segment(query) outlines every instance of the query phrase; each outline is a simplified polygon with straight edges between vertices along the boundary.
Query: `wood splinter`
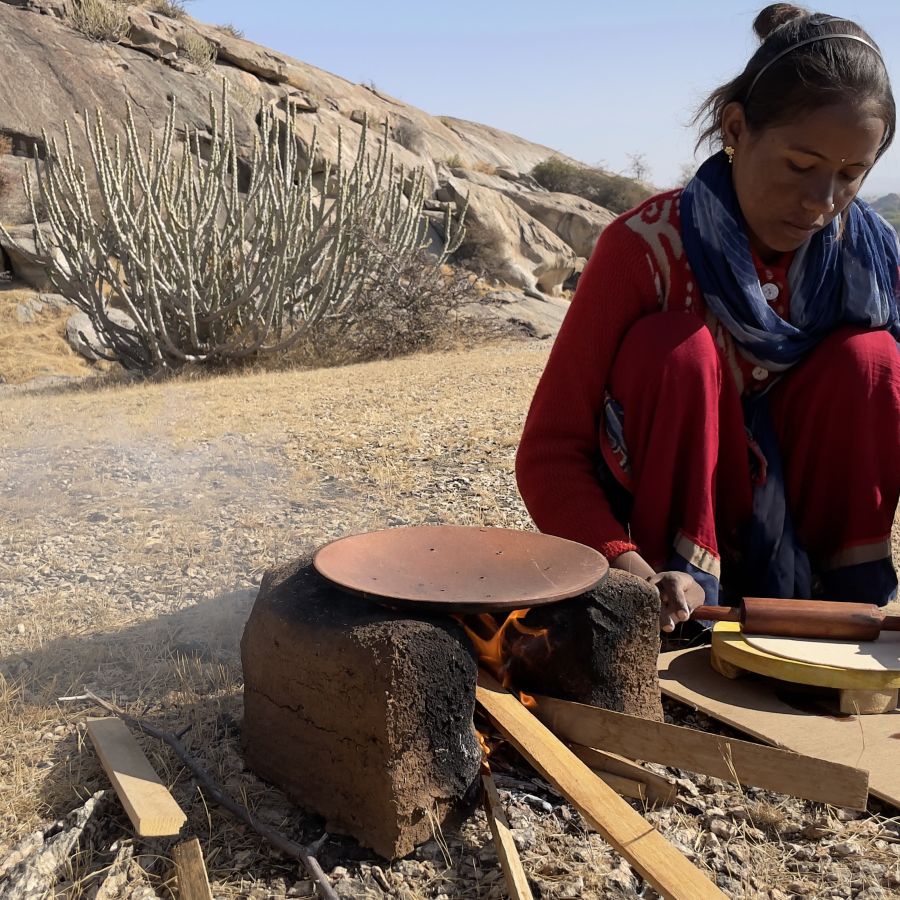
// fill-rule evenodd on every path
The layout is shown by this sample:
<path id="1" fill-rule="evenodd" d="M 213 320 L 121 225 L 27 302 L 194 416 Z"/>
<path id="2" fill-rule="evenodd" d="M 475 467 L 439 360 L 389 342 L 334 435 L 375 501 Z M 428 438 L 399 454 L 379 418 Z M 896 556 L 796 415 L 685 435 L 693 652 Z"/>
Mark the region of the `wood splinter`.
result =
<path id="1" fill-rule="evenodd" d="M 510 830 L 510 826 L 502 806 L 490 768 L 486 764 L 482 766 L 481 777 L 484 793 L 484 807 L 494 840 L 499 862 L 507 884 L 510 900 L 533 900 L 533 896 Z"/>
<path id="2" fill-rule="evenodd" d="M 198 837 L 194 837 L 176 845 L 173 849 L 173 855 L 176 871 L 178 896 L 180 900 L 213 900 L 206 867 Z"/>

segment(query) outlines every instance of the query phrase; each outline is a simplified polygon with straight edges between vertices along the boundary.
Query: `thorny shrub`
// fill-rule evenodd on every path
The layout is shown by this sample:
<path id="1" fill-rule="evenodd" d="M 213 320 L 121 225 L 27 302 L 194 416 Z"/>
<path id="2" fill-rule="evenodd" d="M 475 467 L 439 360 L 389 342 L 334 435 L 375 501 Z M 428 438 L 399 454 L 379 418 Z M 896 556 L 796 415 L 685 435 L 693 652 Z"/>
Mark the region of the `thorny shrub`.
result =
<path id="1" fill-rule="evenodd" d="M 557 157 L 550 157 L 534 167 L 531 173 L 541 186 L 551 191 L 577 195 L 618 214 L 629 210 L 651 195 L 651 191 L 634 180 L 624 176 L 607 173 L 599 169 L 565 161 Z"/>
<path id="2" fill-rule="evenodd" d="M 147 7 L 151 11 L 173 18 L 179 18 L 185 14 L 185 4 L 190 0 L 150 0 Z"/>
<path id="3" fill-rule="evenodd" d="M 505 253 L 505 242 L 502 233 L 494 226 L 476 220 L 470 215 L 466 222 L 465 235 L 453 255 L 453 261 L 462 265 L 480 276 L 485 276 L 499 269 L 502 264 Z"/>
<path id="4" fill-rule="evenodd" d="M 342 322 L 327 321 L 300 344 L 293 358 L 304 363 L 319 365 L 337 365 L 381 359 L 388 359 L 419 351 L 438 348 L 459 338 L 461 307 L 476 300 L 475 278 L 461 269 L 450 265 L 435 266 L 435 258 L 423 249 L 396 262 L 387 255 L 385 246 L 367 235 L 364 239 L 374 258 L 379 257 L 390 263 L 374 278 L 368 280 L 355 303 L 353 316 Z"/>
<path id="5" fill-rule="evenodd" d="M 244 38 L 244 31 L 232 23 L 230 22 L 217 26 L 220 30 L 225 32 L 234 37 L 240 39 Z"/>
<path id="6" fill-rule="evenodd" d="M 217 49 L 213 44 L 194 32 L 186 31 L 178 37 L 179 48 L 183 56 L 198 67 L 204 72 L 209 71 L 215 63 L 217 56 Z"/>
<path id="7" fill-rule="evenodd" d="M 130 20 L 126 9 L 123 4 L 106 0 L 77 0 L 70 14 L 71 22 L 76 29 L 92 40 L 117 43 L 126 36 L 130 28 Z"/>

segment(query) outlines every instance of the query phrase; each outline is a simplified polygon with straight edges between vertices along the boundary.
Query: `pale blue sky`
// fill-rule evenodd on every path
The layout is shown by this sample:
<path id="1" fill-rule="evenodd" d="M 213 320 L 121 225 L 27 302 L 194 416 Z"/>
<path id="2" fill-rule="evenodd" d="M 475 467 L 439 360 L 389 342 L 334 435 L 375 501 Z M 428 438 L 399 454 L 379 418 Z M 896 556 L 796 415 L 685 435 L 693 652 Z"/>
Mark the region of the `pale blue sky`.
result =
<path id="1" fill-rule="evenodd" d="M 424 0 L 339 0 L 289 3 L 270 0 L 193 0 L 188 11 L 203 22 L 236 24 L 251 39 L 356 82 L 374 82 L 379 88 L 430 113 L 480 121 L 542 143 L 589 163 L 602 163 L 614 170 L 626 170 L 629 152 L 645 154 L 653 182 L 663 188 L 675 181 L 681 165 L 693 159 L 694 131 L 688 125 L 695 107 L 712 88 L 738 74 L 756 45 L 750 24 L 763 5 L 732 0 L 634 0 L 614 3 L 585 0 L 456 0 L 447 4 Z M 899 0 L 830 1 L 821 11 L 857 20 L 881 45 L 896 91 L 900 92 L 900 6 Z M 900 138 L 871 174 L 863 194 L 900 193 Z"/>

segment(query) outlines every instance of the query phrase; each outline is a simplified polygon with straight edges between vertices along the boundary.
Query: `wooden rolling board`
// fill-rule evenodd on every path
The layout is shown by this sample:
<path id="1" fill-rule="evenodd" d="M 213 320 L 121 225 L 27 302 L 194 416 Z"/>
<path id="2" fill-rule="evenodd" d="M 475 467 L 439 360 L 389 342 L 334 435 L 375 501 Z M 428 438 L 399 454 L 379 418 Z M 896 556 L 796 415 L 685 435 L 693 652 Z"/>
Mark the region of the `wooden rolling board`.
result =
<path id="1" fill-rule="evenodd" d="M 865 671 L 813 663 L 771 655 L 748 643 L 741 632 L 739 622 L 717 622 L 713 630 L 713 646 L 718 657 L 740 669 L 793 683 L 823 687 L 869 691 L 883 691 L 900 687 L 900 672 L 890 671 Z"/>
<path id="2" fill-rule="evenodd" d="M 721 676 L 710 666 L 710 648 L 704 647 L 660 654 L 659 675 L 662 692 L 769 744 L 823 759 L 866 769 L 869 773 L 869 793 L 900 808 L 900 767 L 896 763 L 900 752 L 900 710 L 873 716 L 827 716 L 797 708 L 780 698 L 777 683 L 751 677 L 733 681 Z"/>
<path id="3" fill-rule="evenodd" d="M 750 646 L 770 655 L 813 664 L 834 666 L 848 670 L 893 674 L 900 686 L 900 631 L 883 632 L 876 641 L 856 641 L 782 637 L 766 635 L 745 634 L 744 639 Z"/>

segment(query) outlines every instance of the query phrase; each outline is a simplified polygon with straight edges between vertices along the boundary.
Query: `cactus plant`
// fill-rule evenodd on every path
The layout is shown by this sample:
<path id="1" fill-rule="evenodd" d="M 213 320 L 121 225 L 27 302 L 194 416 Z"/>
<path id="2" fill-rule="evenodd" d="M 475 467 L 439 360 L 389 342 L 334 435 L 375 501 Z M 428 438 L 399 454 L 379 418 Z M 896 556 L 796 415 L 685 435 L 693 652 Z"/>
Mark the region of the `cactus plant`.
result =
<path id="1" fill-rule="evenodd" d="M 262 108 L 245 191 L 239 188 L 239 157 L 225 84 L 219 106 L 210 95 L 211 137 L 205 146 L 197 134 L 186 130 L 178 143 L 173 99 L 161 139 L 142 147 L 131 110 L 127 113 L 124 138 L 108 139 L 102 114 L 84 118 L 92 170 L 90 181 L 66 122 L 64 147 L 43 135 L 49 150 L 44 163 L 35 158 L 36 178 L 49 218 L 49 231 L 38 226 L 32 177 L 25 184 L 35 222 L 35 242 L 49 263 L 48 274 L 59 292 L 88 316 L 101 337 L 124 367 L 146 373 L 176 370 L 187 363 L 219 365 L 288 349 L 327 323 L 329 334 L 354 321 L 354 305 L 374 280 L 390 278 L 397 265 L 422 252 L 427 243 L 427 220 L 421 215 L 427 180 L 422 169 L 407 172 L 390 157 L 387 130 L 375 151 L 368 149 L 368 126 L 364 123 L 356 156 L 348 164 L 339 134 L 337 159 L 327 162 L 314 187 L 313 162 L 317 157 L 316 137 L 306 147 L 295 132 L 292 112 L 280 116 L 270 107 Z M 428 260 L 436 272 L 461 239 L 462 227 L 447 219 L 444 252 Z M 109 318 L 111 304 L 126 312 L 135 325 L 128 327 Z"/>

